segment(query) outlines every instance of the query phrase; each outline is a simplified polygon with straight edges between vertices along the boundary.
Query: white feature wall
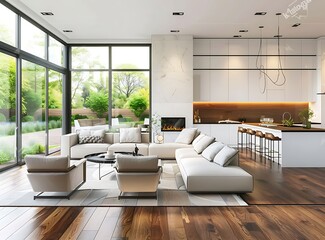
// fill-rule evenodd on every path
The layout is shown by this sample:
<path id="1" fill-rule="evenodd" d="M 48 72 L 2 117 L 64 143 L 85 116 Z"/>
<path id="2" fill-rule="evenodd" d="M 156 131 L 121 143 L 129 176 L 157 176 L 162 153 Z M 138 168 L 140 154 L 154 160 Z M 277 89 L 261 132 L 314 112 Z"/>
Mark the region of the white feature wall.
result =
<path id="1" fill-rule="evenodd" d="M 157 114 L 163 117 L 186 117 L 186 127 L 193 127 L 193 44 L 193 37 L 188 35 L 152 35 L 152 83 L 151 87 L 152 91 L 152 114 Z M 178 133 L 168 132 L 164 132 L 165 142 L 173 142 L 178 135 Z"/>

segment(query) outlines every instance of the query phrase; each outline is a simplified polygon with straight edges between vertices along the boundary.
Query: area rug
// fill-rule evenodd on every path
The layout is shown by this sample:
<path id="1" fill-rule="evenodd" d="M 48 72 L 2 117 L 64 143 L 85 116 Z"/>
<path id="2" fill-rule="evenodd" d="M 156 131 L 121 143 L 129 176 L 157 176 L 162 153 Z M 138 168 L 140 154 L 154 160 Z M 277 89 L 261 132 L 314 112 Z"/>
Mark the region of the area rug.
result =
<path id="1" fill-rule="evenodd" d="M 30 189 L 13 191 L 10 195 L 1 197 L 0 200 L 0 206 L 247 206 L 247 203 L 239 196 L 235 194 L 194 194 L 188 193 L 185 189 L 184 183 L 181 176 L 177 165 L 175 161 L 162 161 L 163 171 L 157 193 L 157 199 L 149 199 L 137 198 L 136 193 L 132 199 L 118 199 L 119 193 L 115 173 L 110 173 L 105 177 L 98 181 L 98 164 L 87 163 L 87 181 L 68 199 L 39 199 L 33 200 L 34 192 Z M 110 166 L 102 166 L 103 173 L 112 171 Z"/>

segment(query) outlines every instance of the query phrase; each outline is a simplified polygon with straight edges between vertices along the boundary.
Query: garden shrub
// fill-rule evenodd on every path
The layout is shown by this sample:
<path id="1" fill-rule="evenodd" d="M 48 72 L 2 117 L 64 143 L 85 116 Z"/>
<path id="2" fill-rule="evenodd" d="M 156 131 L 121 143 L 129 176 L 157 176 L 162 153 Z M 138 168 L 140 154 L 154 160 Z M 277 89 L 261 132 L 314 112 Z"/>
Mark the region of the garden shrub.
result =
<path id="1" fill-rule="evenodd" d="M 14 160 L 14 155 L 9 152 L 10 151 L 1 150 L 0 153 L 0 164 L 3 164 L 12 160 L 13 158 Z"/>
<path id="2" fill-rule="evenodd" d="M 6 118 L 4 114 L 0 113 L 0 122 L 6 122 Z"/>
<path id="3" fill-rule="evenodd" d="M 24 122 L 33 122 L 34 121 L 34 117 L 29 115 L 25 116 L 22 118 L 23 123 Z"/>

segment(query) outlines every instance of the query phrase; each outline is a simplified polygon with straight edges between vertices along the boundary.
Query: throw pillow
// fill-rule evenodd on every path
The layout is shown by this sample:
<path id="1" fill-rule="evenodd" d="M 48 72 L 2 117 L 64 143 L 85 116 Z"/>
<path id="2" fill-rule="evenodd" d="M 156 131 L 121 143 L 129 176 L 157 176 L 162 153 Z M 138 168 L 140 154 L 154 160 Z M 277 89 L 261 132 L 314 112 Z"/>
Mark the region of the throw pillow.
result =
<path id="1" fill-rule="evenodd" d="M 228 146 L 226 146 L 218 153 L 217 153 L 213 160 L 215 163 L 219 165 L 224 167 L 228 165 L 238 153 L 238 150 L 235 149 Z"/>
<path id="2" fill-rule="evenodd" d="M 210 137 L 210 136 L 205 135 L 195 144 L 193 144 L 194 149 L 198 154 L 199 152 L 199 154 L 213 142 L 215 138 L 214 137 Z"/>
<path id="3" fill-rule="evenodd" d="M 216 155 L 217 154 L 222 150 L 225 145 L 223 143 L 219 142 L 215 142 L 210 145 L 202 152 L 202 156 L 206 159 L 210 161 L 214 161 L 213 160 Z"/>
<path id="4" fill-rule="evenodd" d="M 120 143 L 141 143 L 141 129 L 139 128 L 120 128 Z"/>
<path id="5" fill-rule="evenodd" d="M 196 128 L 186 128 L 182 130 L 178 136 L 175 141 L 177 143 L 181 143 L 188 144 L 192 143 L 193 140 L 196 134 L 197 130 Z"/>
<path id="6" fill-rule="evenodd" d="M 92 131 L 88 129 L 84 129 L 79 131 L 79 144 L 92 143 L 103 143 L 104 136 L 105 132 L 105 130 L 96 130 Z"/>
<path id="7" fill-rule="evenodd" d="M 206 135 L 201 133 L 196 137 L 195 138 L 192 143 L 193 145 L 197 144 L 197 143 L 201 138 L 205 136 Z"/>

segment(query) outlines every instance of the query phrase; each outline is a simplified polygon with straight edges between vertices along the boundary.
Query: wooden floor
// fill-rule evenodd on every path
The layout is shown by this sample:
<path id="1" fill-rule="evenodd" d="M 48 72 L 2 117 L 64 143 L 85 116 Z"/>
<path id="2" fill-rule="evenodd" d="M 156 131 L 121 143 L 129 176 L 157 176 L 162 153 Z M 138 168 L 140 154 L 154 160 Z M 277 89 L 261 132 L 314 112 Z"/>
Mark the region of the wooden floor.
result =
<path id="1" fill-rule="evenodd" d="M 251 206 L 239 207 L 0 207 L 0 239 L 88 239 L 222 239 L 272 239 L 321 239 L 325 239 L 325 169 L 282 168 L 275 164 L 258 159 L 251 159 L 249 154 L 241 153 L 240 165 L 254 176 L 254 193 L 241 195 Z M 1 186 L 0 192 L 4 193 L 21 182 L 22 173 L 10 171 L 6 176 L 6 183 Z"/>
<path id="2" fill-rule="evenodd" d="M 325 206 L 255 206 L 245 207 L 125 207 L 121 208 L 115 207 L 100 207 L 96 208 L 86 207 L 64 207 L 6 208 L 0 209 L 0 233 L 1 239 L 78 239 L 169 239 L 227 239 L 231 240 L 240 239 L 284 239 L 288 240 L 295 239 L 325 239 Z"/>
<path id="3" fill-rule="evenodd" d="M 244 152 L 240 154 L 240 166 L 254 176 L 254 189 L 253 193 L 241 195 L 244 200 L 249 204 L 325 204 L 325 168 L 281 168 L 281 166 L 268 160 L 262 159 L 257 155 L 255 161 L 255 156 L 250 153 Z"/>

